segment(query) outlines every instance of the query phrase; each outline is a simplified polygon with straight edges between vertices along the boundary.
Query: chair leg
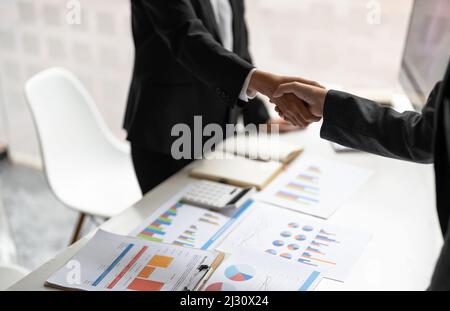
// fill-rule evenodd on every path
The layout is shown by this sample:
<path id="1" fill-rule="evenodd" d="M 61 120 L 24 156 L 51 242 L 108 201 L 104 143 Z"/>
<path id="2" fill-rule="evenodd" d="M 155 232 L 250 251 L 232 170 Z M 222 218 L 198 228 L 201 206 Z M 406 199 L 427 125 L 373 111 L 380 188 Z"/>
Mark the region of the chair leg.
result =
<path id="1" fill-rule="evenodd" d="M 79 216 L 75 229 L 73 236 L 69 245 L 71 245 L 77 241 L 79 237 L 80 232 L 84 222 L 86 214 L 82 213 L 80 213 Z"/>

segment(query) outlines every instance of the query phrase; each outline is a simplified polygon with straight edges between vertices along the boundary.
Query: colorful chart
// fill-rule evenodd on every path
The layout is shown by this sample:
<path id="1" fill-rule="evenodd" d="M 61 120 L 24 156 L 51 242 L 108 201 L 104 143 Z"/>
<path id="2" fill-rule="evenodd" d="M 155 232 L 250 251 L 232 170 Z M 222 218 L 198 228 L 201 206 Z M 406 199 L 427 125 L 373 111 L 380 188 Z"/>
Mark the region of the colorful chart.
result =
<path id="1" fill-rule="evenodd" d="M 297 203 L 307 205 L 314 204 L 318 204 L 319 202 L 319 200 L 305 196 L 288 192 L 284 191 L 280 191 L 276 193 L 276 196 L 283 199 L 293 201 Z"/>
<path id="2" fill-rule="evenodd" d="M 316 205 L 320 203 L 320 181 L 321 173 L 320 169 L 316 166 L 310 166 L 302 172 L 293 179 L 283 186 L 280 190 L 275 193 L 275 196 L 281 199 L 295 202 L 295 203 L 303 205 Z"/>
<path id="3" fill-rule="evenodd" d="M 299 245 L 295 244 L 289 244 L 288 247 L 289 250 L 298 250 L 300 248 Z"/>
<path id="4" fill-rule="evenodd" d="M 181 203 L 171 203 L 161 207 L 155 214 L 156 217 L 150 216 L 144 227 L 140 226 L 139 231 L 132 233 L 140 237 L 151 241 L 169 243 L 179 246 L 194 248 L 200 248 L 228 221 L 228 217 L 196 207 Z"/>
<path id="5" fill-rule="evenodd" d="M 175 204 L 175 205 L 171 207 L 162 214 L 154 221 L 143 230 L 138 236 L 145 239 L 156 242 L 163 242 L 163 238 L 166 233 L 165 229 L 171 225 L 173 220 L 177 215 L 177 210 L 183 205 L 179 204 Z"/>
<path id="6" fill-rule="evenodd" d="M 174 259 L 173 257 L 158 255 L 154 255 L 148 262 L 146 266 L 141 270 L 137 277 L 133 279 L 127 288 L 131 290 L 140 291 L 160 291 L 165 284 L 161 282 L 149 279 L 156 269 L 164 269 L 168 268 Z M 131 263 L 126 267 L 131 267 Z"/>
<path id="7" fill-rule="evenodd" d="M 318 240 L 328 243 L 338 243 L 340 242 L 335 239 L 329 238 L 328 236 L 320 235 L 316 235 L 315 239 Z"/>
<path id="8" fill-rule="evenodd" d="M 311 260 L 302 258 L 299 258 L 298 261 L 300 263 L 311 266 L 316 267 L 318 267 L 318 265 L 311 262 Z"/>
<path id="9" fill-rule="evenodd" d="M 222 282 L 217 282 L 209 285 L 205 290 L 206 291 L 236 291 L 236 287 L 230 284 Z"/>
<path id="10" fill-rule="evenodd" d="M 307 236 L 305 235 L 299 234 L 298 236 L 297 234 L 294 238 L 298 241 L 303 241 L 307 239 Z"/>
<path id="11" fill-rule="evenodd" d="M 284 245 L 284 241 L 280 240 L 275 240 L 274 242 L 273 240 L 273 245 L 276 246 L 280 247 Z"/>
<path id="12" fill-rule="evenodd" d="M 331 260 L 324 259 L 316 257 L 315 257 L 309 252 L 304 252 L 301 257 L 307 259 L 311 261 L 319 262 L 320 263 L 332 265 L 336 265 L 336 262 L 335 262 Z"/>
<path id="13" fill-rule="evenodd" d="M 310 232 L 314 230 L 314 228 L 312 226 L 306 225 L 302 227 L 303 231 L 308 232 Z"/>
<path id="14" fill-rule="evenodd" d="M 267 249 L 265 252 L 272 255 L 277 255 L 277 251 L 273 249 Z"/>
<path id="15" fill-rule="evenodd" d="M 246 281 L 251 279 L 255 276 L 256 272 L 254 268 L 252 266 L 244 264 L 240 264 L 236 265 L 232 265 L 226 268 L 225 272 L 224 273 L 227 278 L 233 281 L 242 282 L 242 281 Z"/>
<path id="16" fill-rule="evenodd" d="M 321 234 L 331 236 L 335 236 L 335 234 L 330 232 L 328 232 L 323 229 L 322 229 L 318 232 Z"/>
<path id="17" fill-rule="evenodd" d="M 314 246 L 329 246 L 329 244 L 321 243 L 323 242 L 318 242 L 314 240 L 312 242 L 311 240 L 311 245 Z"/>
<path id="18" fill-rule="evenodd" d="M 292 259 L 292 255 L 289 253 L 283 253 L 279 255 L 281 256 L 280 257 L 287 259 Z"/>

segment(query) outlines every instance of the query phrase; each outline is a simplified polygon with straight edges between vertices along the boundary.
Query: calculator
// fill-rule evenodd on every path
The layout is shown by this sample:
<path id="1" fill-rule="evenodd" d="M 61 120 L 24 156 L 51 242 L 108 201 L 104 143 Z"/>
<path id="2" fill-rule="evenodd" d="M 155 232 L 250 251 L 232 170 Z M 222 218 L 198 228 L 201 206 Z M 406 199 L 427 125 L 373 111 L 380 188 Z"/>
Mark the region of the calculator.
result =
<path id="1" fill-rule="evenodd" d="M 236 208 L 242 205 L 250 196 L 255 190 L 254 188 L 243 188 L 222 183 L 210 181 L 205 181 L 197 181 L 191 185 L 181 199 L 182 202 L 192 205 L 220 211 L 226 209 Z"/>

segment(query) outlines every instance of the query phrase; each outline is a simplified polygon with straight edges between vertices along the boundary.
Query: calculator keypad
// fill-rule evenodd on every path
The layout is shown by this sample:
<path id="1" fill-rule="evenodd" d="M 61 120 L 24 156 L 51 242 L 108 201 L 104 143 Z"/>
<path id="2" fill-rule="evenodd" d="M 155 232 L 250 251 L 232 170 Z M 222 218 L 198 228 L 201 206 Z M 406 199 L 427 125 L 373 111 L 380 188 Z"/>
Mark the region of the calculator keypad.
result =
<path id="1" fill-rule="evenodd" d="M 227 203 L 231 201 L 242 189 L 237 187 L 232 186 L 215 182 L 205 181 L 198 181 L 191 186 L 183 198 L 186 202 L 197 203 L 203 206 L 208 206 L 216 208 L 221 208 L 226 207 Z"/>

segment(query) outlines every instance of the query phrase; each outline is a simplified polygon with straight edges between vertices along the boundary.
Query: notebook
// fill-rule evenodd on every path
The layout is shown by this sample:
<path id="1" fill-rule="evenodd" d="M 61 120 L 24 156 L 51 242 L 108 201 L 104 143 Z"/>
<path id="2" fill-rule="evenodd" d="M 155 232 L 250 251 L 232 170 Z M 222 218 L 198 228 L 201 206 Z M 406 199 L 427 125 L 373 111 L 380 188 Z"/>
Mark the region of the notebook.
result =
<path id="1" fill-rule="evenodd" d="M 285 141 L 281 141 L 277 135 L 240 135 L 238 136 L 230 137 L 219 145 L 216 150 L 225 152 L 251 159 L 263 161 L 277 161 L 286 164 L 290 163 L 294 159 L 303 151 L 303 146 L 299 144 L 295 144 Z"/>
<path id="2" fill-rule="evenodd" d="M 191 176 L 196 178 L 205 179 L 222 182 L 242 187 L 254 187 L 260 190 L 269 184 L 283 169 L 283 163 L 276 161 L 264 161 L 252 160 L 237 156 L 229 156 L 225 159 L 214 156 L 212 159 L 205 159 L 198 162 L 191 172 Z"/>
<path id="3" fill-rule="evenodd" d="M 94 291 L 172 291 L 197 290 L 207 279 L 222 261 L 224 257 L 223 253 L 190 248 L 162 243 L 149 241 L 134 237 L 118 235 L 99 230 L 94 236 L 84 247 L 63 266 L 46 281 L 45 285 L 60 289 Z"/>

